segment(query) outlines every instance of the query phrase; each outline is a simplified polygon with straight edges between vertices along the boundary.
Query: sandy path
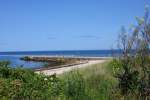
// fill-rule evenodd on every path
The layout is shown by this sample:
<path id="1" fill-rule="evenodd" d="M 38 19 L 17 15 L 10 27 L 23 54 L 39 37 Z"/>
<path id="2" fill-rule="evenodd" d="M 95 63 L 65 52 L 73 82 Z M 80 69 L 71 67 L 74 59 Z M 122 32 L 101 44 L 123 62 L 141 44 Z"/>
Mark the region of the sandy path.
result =
<path id="1" fill-rule="evenodd" d="M 36 73 L 42 73 L 46 75 L 59 74 L 61 74 L 65 72 L 71 71 L 73 69 L 79 68 L 83 68 L 94 64 L 101 63 L 105 62 L 107 60 L 94 60 L 90 61 L 86 62 L 88 63 L 77 65 L 66 67 L 54 69 L 44 70 L 40 71 L 36 71 Z"/>

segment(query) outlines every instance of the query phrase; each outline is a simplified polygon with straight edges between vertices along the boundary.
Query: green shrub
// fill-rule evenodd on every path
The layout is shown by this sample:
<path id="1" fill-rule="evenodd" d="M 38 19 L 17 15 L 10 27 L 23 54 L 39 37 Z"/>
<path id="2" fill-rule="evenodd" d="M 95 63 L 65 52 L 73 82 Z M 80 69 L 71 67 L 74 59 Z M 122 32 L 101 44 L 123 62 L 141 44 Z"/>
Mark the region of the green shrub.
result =
<path id="1" fill-rule="evenodd" d="M 57 75 L 47 76 L 40 74 L 35 74 L 32 70 L 20 68 L 21 67 L 16 68 L 12 68 L 8 67 L 9 66 L 2 62 L 1 61 L 0 72 L 0 99 L 3 100 L 3 99 L 6 100 L 49 100 L 50 98 L 54 98 L 57 100 L 56 98 L 60 99 L 59 98 L 59 97 L 62 93 L 62 83 L 60 79 L 55 76 Z"/>
<path id="2" fill-rule="evenodd" d="M 112 78 L 111 66 L 107 66 L 101 65 L 104 67 L 100 68 L 102 67 L 99 65 L 94 66 L 88 69 L 88 68 L 83 71 L 75 71 L 75 70 L 68 73 L 62 78 L 61 77 L 57 77 L 55 74 L 50 76 L 46 76 L 42 74 L 35 74 L 32 70 L 26 69 L 20 68 L 22 67 L 15 68 L 11 68 L 7 66 L 4 67 L 0 67 L 0 76 L 1 74 L 0 81 L 0 99 L 3 100 L 100 100 L 98 99 L 105 100 L 110 100 L 112 97 L 111 93 L 113 88 L 115 84 L 113 77 Z"/>
<path id="3" fill-rule="evenodd" d="M 122 28 L 119 40 L 119 49 L 123 50 L 122 51 L 122 53 L 120 57 L 119 58 L 119 62 L 121 62 L 122 71 L 115 76 L 117 77 L 119 82 L 118 86 L 123 96 L 127 98 L 124 99 L 132 98 L 131 99 L 135 100 L 139 99 L 142 100 L 146 100 L 150 99 L 150 62 L 149 55 L 150 47 L 149 49 L 150 41 L 150 23 L 149 10 L 147 7 L 145 10 L 145 15 L 141 18 L 136 17 L 137 21 L 137 25 L 131 29 L 133 30 L 131 31 L 126 31 L 125 28 Z M 118 67 L 118 65 L 115 65 L 115 67 Z"/>
<path id="4" fill-rule="evenodd" d="M 111 75 L 116 75 L 122 72 L 123 68 L 122 67 L 122 63 L 123 62 L 119 61 L 119 59 L 115 59 L 111 60 L 108 64 L 109 67 L 111 67 L 107 69 L 113 74 Z"/>
<path id="5" fill-rule="evenodd" d="M 9 67 L 7 66 L 11 63 L 8 61 L 0 61 L 0 67 Z"/>
<path id="6" fill-rule="evenodd" d="M 85 83 L 83 78 L 81 74 L 77 71 L 72 71 L 68 74 L 67 75 L 66 77 L 65 75 L 66 80 L 65 78 L 64 87 L 64 93 L 67 99 L 74 100 L 85 100 L 86 95 L 85 90 L 86 86 L 85 88 Z"/>

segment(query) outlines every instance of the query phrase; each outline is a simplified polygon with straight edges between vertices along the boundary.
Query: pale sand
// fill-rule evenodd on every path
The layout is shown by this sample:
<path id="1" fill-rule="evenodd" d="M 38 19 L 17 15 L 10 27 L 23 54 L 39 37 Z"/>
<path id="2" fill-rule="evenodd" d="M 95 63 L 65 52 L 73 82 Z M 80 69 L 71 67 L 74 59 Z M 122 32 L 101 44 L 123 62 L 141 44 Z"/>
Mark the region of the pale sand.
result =
<path id="1" fill-rule="evenodd" d="M 105 62 L 107 60 L 91 60 L 86 63 L 84 64 L 75 65 L 67 67 L 60 68 L 54 69 L 45 70 L 39 71 L 34 72 L 36 73 L 44 73 L 42 74 L 47 75 L 58 74 L 56 75 L 60 74 L 73 70 L 73 69 L 82 68 L 96 64 Z"/>

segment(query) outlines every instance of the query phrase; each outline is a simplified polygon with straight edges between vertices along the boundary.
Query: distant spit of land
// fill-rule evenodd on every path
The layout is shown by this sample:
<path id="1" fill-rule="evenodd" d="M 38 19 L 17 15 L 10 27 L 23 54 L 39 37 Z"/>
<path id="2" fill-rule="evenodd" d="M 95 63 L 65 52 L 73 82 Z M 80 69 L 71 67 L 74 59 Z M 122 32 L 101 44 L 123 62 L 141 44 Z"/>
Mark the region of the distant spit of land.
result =
<path id="1" fill-rule="evenodd" d="M 105 61 L 111 59 L 111 57 L 71 57 L 65 56 L 67 57 L 63 56 L 24 56 L 26 57 L 22 57 L 21 60 L 30 61 L 40 62 L 44 62 L 45 64 L 45 66 L 38 68 L 34 69 L 36 73 L 42 73 L 46 75 L 51 75 L 55 73 L 56 74 L 61 74 L 65 72 L 69 71 L 76 68 L 80 68 L 95 64 L 104 62 Z"/>

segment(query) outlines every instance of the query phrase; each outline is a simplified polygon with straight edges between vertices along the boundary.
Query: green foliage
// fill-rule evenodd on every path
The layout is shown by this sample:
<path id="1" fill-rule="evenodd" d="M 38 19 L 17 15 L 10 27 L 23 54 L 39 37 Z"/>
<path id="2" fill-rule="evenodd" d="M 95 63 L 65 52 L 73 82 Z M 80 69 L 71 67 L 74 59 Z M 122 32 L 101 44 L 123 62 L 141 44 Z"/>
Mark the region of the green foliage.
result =
<path id="1" fill-rule="evenodd" d="M 113 97 L 115 100 L 115 98 L 112 94 L 113 90 L 117 84 L 116 80 L 113 76 L 112 69 L 111 71 L 112 68 L 109 63 L 105 64 L 97 64 L 87 68 L 78 70 L 75 70 L 66 74 L 62 77 L 68 82 L 66 83 L 71 85 L 67 85 L 69 88 L 65 89 L 64 92 L 67 92 L 67 98 L 69 94 L 69 96 L 71 99 L 72 100 L 105 100 L 113 100 Z M 76 92 L 79 92 L 80 90 L 80 94 L 78 93 L 77 99 L 75 95 L 74 95 L 70 97 L 69 93 L 68 95 L 68 89 L 69 89 L 69 92 L 73 93 L 76 89 Z M 69 98 L 65 99 L 68 100 L 68 99 Z M 79 85 L 81 86 L 78 86 Z"/>
<path id="2" fill-rule="evenodd" d="M 4 65 L 0 66 L 0 99 L 3 100 L 100 100 L 98 99 L 105 100 L 110 100 L 112 96 L 111 93 L 115 83 L 113 78 L 111 75 L 112 75 L 110 67 L 106 66 L 101 69 L 103 70 L 104 68 L 107 73 L 107 75 L 96 72 L 94 71 L 100 71 L 101 68 L 99 69 L 98 65 L 93 66 L 91 69 L 87 69 L 79 71 L 72 71 L 63 76 L 63 78 L 59 77 L 58 78 L 55 74 L 50 76 L 46 76 L 42 74 L 35 74 L 32 70 L 26 69 L 20 68 L 22 67 L 15 68 L 11 68 L 7 66 Z M 0 62 L 1 64 L 4 62 Z"/>
<path id="3" fill-rule="evenodd" d="M 64 94 L 66 95 L 67 99 L 74 100 L 85 100 L 86 95 L 85 90 L 85 83 L 82 75 L 77 71 L 72 71 L 74 72 L 70 72 L 69 75 L 66 76 L 65 79 L 66 77 L 64 84 L 65 82 L 64 89 Z"/>
<path id="4" fill-rule="evenodd" d="M 142 100 L 146 100 L 150 99 L 150 60 L 149 56 L 150 32 L 150 20 L 149 13 L 148 9 L 146 9 L 145 16 L 141 18 L 137 18 L 137 21 L 138 25 L 133 28 L 131 32 L 130 30 L 127 35 L 126 33 L 128 32 L 123 30 L 121 32 L 121 36 L 120 38 L 121 42 L 119 42 L 120 46 L 121 51 L 122 49 L 122 54 L 119 59 L 120 65 L 123 71 L 120 71 L 122 72 L 116 75 L 116 76 L 118 79 L 119 83 L 118 87 L 120 90 L 123 96 L 126 96 L 125 100 L 126 99 L 128 99 L 128 97 L 134 98 L 135 100 L 139 99 Z M 117 67 L 118 67 L 118 65 L 114 65 Z"/>
<path id="5" fill-rule="evenodd" d="M 9 67 L 7 66 L 11 63 L 8 61 L 2 61 L 1 63 L 0 61 L 0 66 L 3 67 Z"/>
<path id="6" fill-rule="evenodd" d="M 123 71 L 122 64 L 119 60 L 120 59 L 112 59 L 114 60 L 110 61 L 108 66 L 111 66 L 112 70 L 111 68 L 112 72 L 113 73 L 111 74 L 116 75 L 122 72 Z"/>
<path id="7" fill-rule="evenodd" d="M 15 68 L 14 69 L 9 67 L 8 68 L 8 63 L 6 66 L 6 62 L 0 62 L 1 66 L 0 67 L 0 99 L 15 100 L 25 99 L 29 100 L 33 100 L 37 99 L 38 100 L 49 100 L 49 98 L 54 98 L 57 96 L 58 98 L 61 93 L 62 87 L 62 85 L 61 80 L 56 77 L 56 75 L 48 76 L 35 74 L 32 70 L 20 68 L 21 67 Z"/>
<path id="8" fill-rule="evenodd" d="M 120 94 L 115 91 L 117 85 L 117 81 L 115 77 L 112 77 L 117 73 L 113 73 L 113 69 L 114 69 L 119 72 L 117 68 L 123 69 L 121 68 L 120 67 L 121 63 L 117 60 L 113 60 L 108 63 L 104 64 L 97 64 L 87 68 L 86 69 L 74 70 L 59 77 L 58 78 L 55 74 L 50 76 L 46 76 L 42 74 L 35 74 L 32 70 L 26 69 L 20 68 L 22 67 L 15 68 L 11 68 L 7 66 L 3 67 L 4 66 L 0 67 L 0 76 L 0 99 L 3 100 L 115 100 L 119 100 L 122 96 L 118 95 Z M 115 67 L 116 64 L 119 67 Z M 115 68 L 111 67 L 114 66 Z"/>

